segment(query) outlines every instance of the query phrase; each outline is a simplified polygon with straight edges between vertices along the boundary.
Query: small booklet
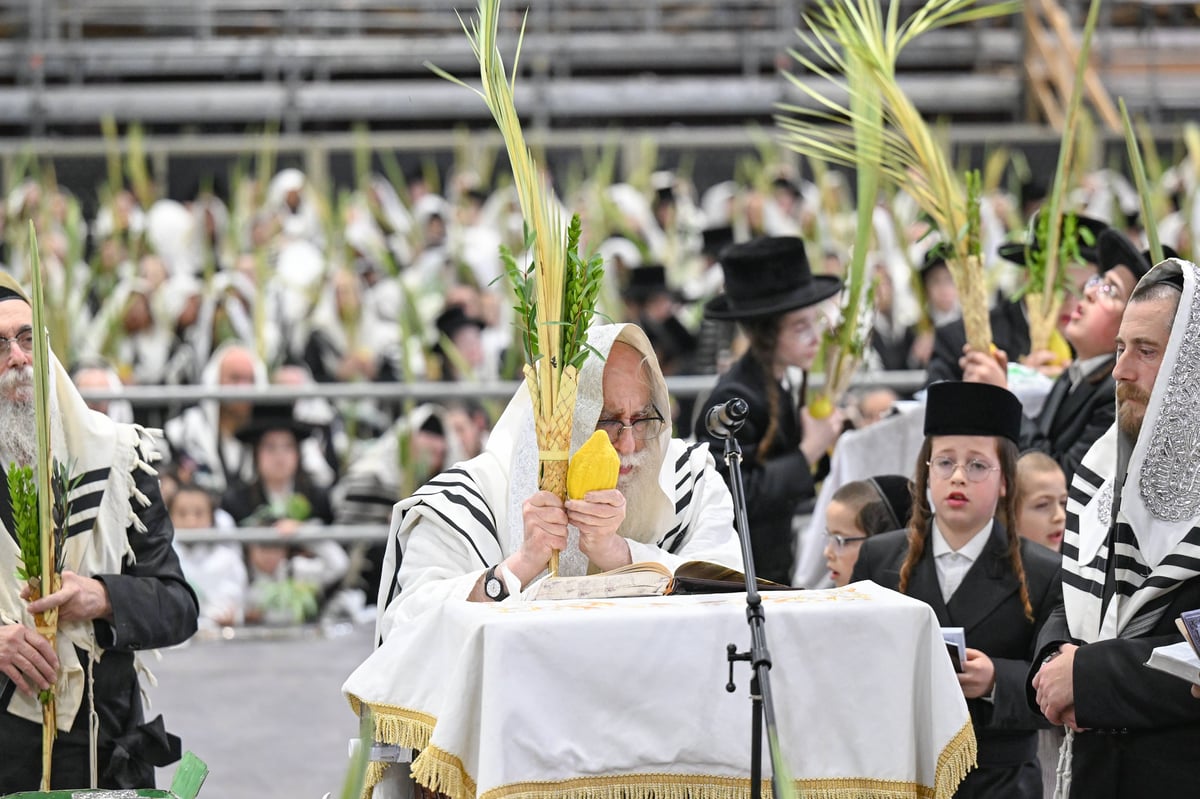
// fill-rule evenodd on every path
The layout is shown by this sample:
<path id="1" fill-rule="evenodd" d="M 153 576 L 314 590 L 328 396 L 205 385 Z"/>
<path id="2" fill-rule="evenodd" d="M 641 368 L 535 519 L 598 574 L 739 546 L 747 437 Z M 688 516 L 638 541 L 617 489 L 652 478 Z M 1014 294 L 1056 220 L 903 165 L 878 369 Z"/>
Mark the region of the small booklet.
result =
<path id="1" fill-rule="evenodd" d="M 680 565 L 673 574 L 666 566 L 657 562 L 639 562 L 594 575 L 548 578 L 541 583 L 533 598 L 539 600 L 628 597 L 685 594 L 725 593 L 745 590 L 745 577 L 742 572 L 714 563 L 702 561 L 689 561 Z M 792 590 L 789 586 L 758 578 L 757 585 L 759 590 Z"/>
<path id="2" fill-rule="evenodd" d="M 1175 644 L 1153 648 L 1149 660 L 1144 665 L 1190 682 L 1195 685 L 1200 685 L 1200 657 L 1189 641 L 1183 641 Z"/>
<path id="3" fill-rule="evenodd" d="M 1183 612 L 1176 620 L 1176 625 L 1185 639 L 1192 647 L 1195 652 L 1200 656 L 1200 609 Z"/>
<path id="4" fill-rule="evenodd" d="M 956 673 L 964 673 L 964 665 L 966 660 L 965 633 L 963 627 L 941 627 L 941 632 L 948 653 Z"/>

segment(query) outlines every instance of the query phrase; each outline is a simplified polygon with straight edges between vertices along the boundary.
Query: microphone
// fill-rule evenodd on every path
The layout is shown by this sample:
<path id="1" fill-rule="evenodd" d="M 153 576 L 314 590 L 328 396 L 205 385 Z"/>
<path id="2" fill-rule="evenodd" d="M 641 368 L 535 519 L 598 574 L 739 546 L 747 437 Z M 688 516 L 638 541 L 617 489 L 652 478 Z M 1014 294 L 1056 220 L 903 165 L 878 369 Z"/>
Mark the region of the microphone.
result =
<path id="1" fill-rule="evenodd" d="M 749 411 L 747 402 L 738 396 L 710 409 L 706 416 L 705 424 L 707 432 L 715 438 L 729 438 L 743 425 Z"/>

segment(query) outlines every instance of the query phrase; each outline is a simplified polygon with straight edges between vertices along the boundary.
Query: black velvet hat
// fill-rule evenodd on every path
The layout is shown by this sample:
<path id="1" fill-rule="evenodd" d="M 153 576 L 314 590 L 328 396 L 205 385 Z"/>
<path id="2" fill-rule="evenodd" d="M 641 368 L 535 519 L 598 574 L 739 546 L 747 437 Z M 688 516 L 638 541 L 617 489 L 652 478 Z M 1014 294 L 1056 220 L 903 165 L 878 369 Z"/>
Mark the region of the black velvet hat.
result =
<path id="1" fill-rule="evenodd" d="M 1139 252 L 1134 244 L 1121 232 L 1113 228 L 1109 228 L 1101 233 L 1097 239 L 1098 261 L 1102 273 L 1118 266 L 1124 266 L 1133 273 L 1135 282 L 1141 279 L 1153 266 L 1149 250 Z M 1164 259 L 1178 257 L 1178 253 L 1168 246 L 1162 245 Z"/>
<path id="2" fill-rule="evenodd" d="M 880 475 L 870 478 L 866 481 L 875 489 L 882 499 L 884 505 L 890 516 L 889 522 L 892 526 L 888 529 L 900 529 L 906 526 L 912 511 L 911 479 L 901 475 Z"/>
<path id="3" fill-rule="evenodd" d="M 701 254 L 718 260 L 724 250 L 734 242 L 734 230 L 732 226 L 726 225 L 715 227 L 707 228 L 702 231 L 702 239 Z"/>
<path id="4" fill-rule="evenodd" d="M 469 316 L 463 306 L 456 304 L 448 306 L 437 318 L 435 324 L 439 332 L 447 338 L 452 340 L 456 332 L 465 327 L 473 326 L 480 330 L 486 328 L 486 323 L 479 319 Z"/>
<path id="5" fill-rule="evenodd" d="M 1100 234 L 1109 227 L 1105 222 L 1087 216 L 1076 214 L 1076 232 L 1079 237 L 1078 246 L 1081 257 L 1090 263 L 1098 263 L 1097 242 Z M 998 249 L 998 254 L 1001 258 L 1022 266 L 1026 265 L 1027 249 L 1035 252 L 1038 248 L 1036 239 L 1038 226 L 1042 211 L 1038 210 L 1030 220 L 1027 229 L 1025 241 L 1003 244 Z M 1090 234 L 1091 244 L 1078 234 L 1085 229 Z"/>
<path id="6" fill-rule="evenodd" d="M 653 264 L 634 268 L 627 273 L 627 282 L 622 292 L 623 298 L 633 302 L 644 302 L 658 295 L 667 294 L 679 299 L 679 295 L 668 286 L 665 267 L 661 265 Z"/>
<path id="7" fill-rule="evenodd" d="M 761 237 L 748 242 L 733 245 L 724 251 L 721 258 L 725 281 L 725 293 L 710 300 L 704 309 L 705 318 L 725 320 L 747 319 L 779 314 L 813 305 L 836 294 L 844 285 L 839 278 L 823 275 L 814 276 L 811 272 L 802 239 L 794 237 Z"/>
<path id="8" fill-rule="evenodd" d="M 254 404 L 251 419 L 234 435 L 241 441 L 255 446 L 266 432 L 279 430 L 292 432 L 299 442 L 316 431 L 313 425 L 295 419 L 292 405 L 262 404 Z"/>
<path id="9" fill-rule="evenodd" d="M 924 436 L 958 435 L 1004 437 L 1018 444 L 1022 418 L 1022 406 L 1017 397 L 1008 390 L 984 383 L 945 381 L 928 386 L 924 422 Z"/>
<path id="10" fill-rule="evenodd" d="M 945 242 L 937 242 L 925 252 L 919 271 L 923 282 L 931 270 L 940 265 L 947 266 L 947 259 L 953 255 L 953 250 L 952 246 Z"/>

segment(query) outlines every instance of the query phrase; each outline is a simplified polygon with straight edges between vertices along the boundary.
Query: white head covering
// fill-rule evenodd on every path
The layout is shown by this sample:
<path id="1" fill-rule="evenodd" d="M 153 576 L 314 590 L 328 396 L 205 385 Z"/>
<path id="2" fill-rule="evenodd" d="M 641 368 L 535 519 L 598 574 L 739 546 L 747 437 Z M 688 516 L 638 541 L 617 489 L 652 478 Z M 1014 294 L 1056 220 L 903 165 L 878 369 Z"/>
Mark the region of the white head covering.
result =
<path id="1" fill-rule="evenodd" d="M 133 554 L 125 531 L 131 525 L 140 533 L 147 532 L 134 507 L 148 507 L 150 500 L 135 487 L 133 471 L 137 468 L 151 474 L 154 449 L 144 429 L 131 425 L 118 425 L 105 415 L 89 409 L 53 352 L 49 353 L 49 390 L 58 412 L 51 419 L 51 447 L 54 459 L 69 466 L 72 475 L 82 475 L 82 484 L 72 492 L 72 500 L 103 490 L 101 502 L 71 515 L 63 551 L 64 568 L 86 575 L 119 573 L 125 559 Z M 82 705 L 86 675 L 77 655 L 76 646 L 98 658 L 101 654 L 92 622 L 60 622 L 56 649 L 61 665 L 56 690 L 58 729 L 68 731 Z M 0 623 L 22 623 L 34 628 L 33 619 L 10 580 L 16 572 L 16 546 L 0 546 L 0 570 L 5 589 L 0 592 Z M 36 698 L 15 691 L 7 710 L 27 720 L 41 723 L 41 707 Z M 0 273 L 0 284 L 26 295 L 7 273 Z"/>
<path id="2" fill-rule="evenodd" d="M 1085 641 L 1136 636 L 1153 627 L 1166 606 L 1157 599 L 1200 573 L 1200 454 L 1191 443 L 1200 438 L 1200 403 L 1195 399 L 1196 370 L 1200 360 L 1200 270 L 1193 263 L 1171 258 L 1155 266 L 1138 285 L 1182 281 L 1182 294 L 1139 435 L 1133 440 L 1115 425 L 1090 449 L 1073 481 L 1073 493 L 1091 497 L 1084 505 L 1074 501 L 1067 511 L 1079 514 L 1078 530 L 1067 529 L 1064 569 L 1076 579 L 1064 582 L 1064 600 L 1072 635 Z M 1115 576 L 1116 592 L 1105 608 L 1101 600 L 1109 558 L 1121 557 Z"/>

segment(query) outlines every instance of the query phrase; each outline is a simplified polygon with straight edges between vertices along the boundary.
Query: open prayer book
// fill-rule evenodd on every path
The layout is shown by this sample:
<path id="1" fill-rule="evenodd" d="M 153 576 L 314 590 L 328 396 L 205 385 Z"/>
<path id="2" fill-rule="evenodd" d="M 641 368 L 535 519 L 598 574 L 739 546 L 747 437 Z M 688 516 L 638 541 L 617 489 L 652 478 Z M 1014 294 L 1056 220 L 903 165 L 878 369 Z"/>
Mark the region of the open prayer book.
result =
<path id="1" fill-rule="evenodd" d="M 532 598 L 536 600 L 629 597 L 682 594 L 726 593 L 745 590 L 745 577 L 742 572 L 714 563 L 703 561 L 689 561 L 680 565 L 673 574 L 664 564 L 656 562 L 638 562 L 609 571 L 591 575 L 548 578 L 542 582 Z M 758 590 L 791 590 L 791 587 L 763 579 L 757 579 Z"/>
<path id="2" fill-rule="evenodd" d="M 1191 610 L 1183 613 L 1175 622 L 1186 640 L 1175 644 L 1154 648 L 1149 659 L 1145 665 L 1188 681 L 1196 685 L 1200 685 L 1200 610 Z"/>

